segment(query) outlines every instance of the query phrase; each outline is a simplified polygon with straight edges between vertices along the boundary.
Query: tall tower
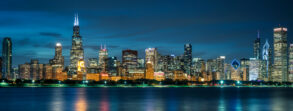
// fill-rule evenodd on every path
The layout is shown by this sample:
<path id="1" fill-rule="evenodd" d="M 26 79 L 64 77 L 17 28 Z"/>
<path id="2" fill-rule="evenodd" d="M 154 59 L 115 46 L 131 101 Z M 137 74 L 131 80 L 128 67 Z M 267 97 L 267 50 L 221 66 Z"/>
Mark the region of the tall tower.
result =
<path id="1" fill-rule="evenodd" d="M 274 70 L 272 76 L 272 81 L 283 82 L 289 81 L 288 80 L 288 55 L 287 32 L 287 28 L 283 27 L 278 27 L 274 28 Z"/>
<path id="2" fill-rule="evenodd" d="M 289 51 L 289 71 L 288 80 L 289 82 L 293 82 L 293 44 L 290 44 Z"/>
<path id="3" fill-rule="evenodd" d="M 261 57 L 260 52 L 261 54 L 260 45 L 260 37 L 259 30 L 257 36 L 257 37 L 255 41 L 254 42 L 254 58 L 259 59 L 260 59 L 260 55 Z"/>
<path id="4" fill-rule="evenodd" d="M 190 44 L 185 44 L 184 47 L 184 56 L 183 54 L 184 58 L 183 56 L 184 66 L 184 72 L 190 75 L 191 74 L 191 70 L 192 56 L 192 45 Z"/>
<path id="5" fill-rule="evenodd" d="M 11 76 L 12 72 L 12 43 L 11 38 L 7 37 L 6 36 L 3 40 L 2 55 L 2 61 L 3 59 L 2 64 L 3 64 L 2 67 L 3 67 L 2 70 L 2 79 L 11 79 L 12 75 Z"/>
<path id="6" fill-rule="evenodd" d="M 106 64 L 107 66 L 106 60 L 108 57 L 108 53 L 106 48 L 106 44 L 103 48 L 102 44 L 99 52 L 99 60 L 98 64 L 99 66 L 102 70 L 104 73 L 106 70 Z"/>
<path id="7" fill-rule="evenodd" d="M 158 53 L 156 48 L 149 48 L 145 49 L 145 55 L 146 53 L 145 58 L 146 63 L 150 63 L 154 70 L 157 70 L 158 68 Z"/>
<path id="8" fill-rule="evenodd" d="M 62 47 L 61 43 L 57 43 L 55 47 L 55 54 L 54 59 L 52 59 L 51 58 L 50 63 L 54 68 L 54 66 L 58 67 L 62 67 L 63 69 L 64 65 L 64 56 L 62 56 Z"/>
<path id="9" fill-rule="evenodd" d="M 76 14 L 75 17 L 73 29 L 72 43 L 72 47 L 70 51 L 70 62 L 69 71 L 69 75 L 76 74 L 78 62 L 79 60 L 83 60 L 84 58 L 84 51 L 82 45 L 82 38 L 79 33 L 79 25 L 78 14 Z"/>
<path id="10" fill-rule="evenodd" d="M 265 68 L 264 73 L 262 76 L 263 76 L 269 80 L 270 80 L 271 75 L 272 71 L 272 59 L 271 48 L 268 42 L 268 41 L 267 39 L 263 47 L 262 54 L 262 58 L 265 66 L 263 67 Z"/>

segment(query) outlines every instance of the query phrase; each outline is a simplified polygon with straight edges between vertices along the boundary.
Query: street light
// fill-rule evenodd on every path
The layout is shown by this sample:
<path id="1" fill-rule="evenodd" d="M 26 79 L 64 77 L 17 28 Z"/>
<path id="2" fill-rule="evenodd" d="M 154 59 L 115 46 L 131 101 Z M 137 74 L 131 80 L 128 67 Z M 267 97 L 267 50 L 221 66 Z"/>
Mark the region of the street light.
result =
<path id="1" fill-rule="evenodd" d="M 241 82 L 239 81 L 237 81 L 237 84 L 241 84 Z"/>
<path id="2" fill-rule="evenodd" d="M 225 82 L 222 80 L 221 79 L 220 84 L 223 84 Z"/>

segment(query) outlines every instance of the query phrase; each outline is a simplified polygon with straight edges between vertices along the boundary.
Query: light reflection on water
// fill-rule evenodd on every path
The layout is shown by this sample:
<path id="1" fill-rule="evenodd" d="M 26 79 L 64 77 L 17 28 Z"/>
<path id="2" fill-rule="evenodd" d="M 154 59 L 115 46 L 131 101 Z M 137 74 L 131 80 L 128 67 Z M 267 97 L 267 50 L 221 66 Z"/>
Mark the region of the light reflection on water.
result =
<path id="1" fill-rule="evenodd" d="M 189 111 L 198 110 L 221 111 L 261 111 L 265 110 L 272 111 L 288 111 L 292 109 L 293 99 L 292 88 L 32 88 L 0 88 L 0 111 L 36 110 L 47 111 L 73 111 L 71 110 L 80 111 L 135 111 Z"/>

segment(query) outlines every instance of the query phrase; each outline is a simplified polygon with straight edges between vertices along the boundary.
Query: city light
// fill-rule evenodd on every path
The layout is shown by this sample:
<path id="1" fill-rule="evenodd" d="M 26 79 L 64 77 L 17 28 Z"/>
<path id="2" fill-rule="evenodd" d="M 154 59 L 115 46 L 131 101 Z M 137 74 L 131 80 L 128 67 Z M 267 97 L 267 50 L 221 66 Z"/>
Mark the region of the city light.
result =
<path id="1" fill-rule="evenodd" d="M 220 84 L 223 84 L 225 82 L 222 80 L 221 79 Z"/>

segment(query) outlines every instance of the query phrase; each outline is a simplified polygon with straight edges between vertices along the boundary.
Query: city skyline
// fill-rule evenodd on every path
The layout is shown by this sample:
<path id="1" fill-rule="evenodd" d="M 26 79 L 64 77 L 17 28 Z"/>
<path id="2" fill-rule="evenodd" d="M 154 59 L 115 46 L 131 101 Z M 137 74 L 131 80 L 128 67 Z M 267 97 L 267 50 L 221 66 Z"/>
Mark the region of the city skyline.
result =
<path id="1" fill-rule="evenodd" d="M 39 59 L 41 63 L 46 63 L 54 57 L 54 48 L 56 43 L 59 42 L 63 45 L 63 55 L 65 59 L 65 64 L 68 65 L 71 46 L 72 27 L 74 18 L 73 14 L 79 12 L 80 26 L 80 32 L 83 38 L 84 50 L 85 59 L 92 58 L 97 58 L 100 44 L 106 44 L 108 50 L 109 56 L 114 56 L 121 60 L 122 50 L 128 49 L 137 50 L 139 58 L 145 58 L 145 48 L 156 47 L 161 55 L 167 55 L 171 54 L 180 55 L 184 54 L 184 44 L 188 43 L 192 43 L 192 56 L 207 59 L 214 59 L 220 56 L 226 56 L 228 63 L 235 58 L 239 59 L 253 57 L 253 42 L 256 38 L 259 29 L 262 46 L 268 38 L 271 47 L 273 40 L 273 28 L 280 24 L 290 30 L 292 26 L 292 15 L 289 14 L 291 8 L 288 4 L 292 1 L 274 2 L 270 2 L 260 5 L 263 2 L 245 2 L 245 4 L 252 4 L 252 8 L 244 12 L 243 7 L 237 8 L 240 3 L 229 3 L 232 7 L 227 9 L 217 6 L 213 9 L 206 10 L 202 5 L 211 6 L 206 2 L 191 2 L 194 6 L 185 4 L 175 4 L 176 1 L 169 3 L 170 7 L 165 6 L 159 7 L 159 5 L 165 3 L 157 2 L 152 3 L 148 2 L 132 2 L 124 7 L 121 3 L 114 4 L 118 9 L 125 8 L 128 13 L 121 12 L 121 10 L 109 9 L 107 7 L 93 8 L 97 13 L 87 11 L 91 9 L 81 6 L 95 7 L 85 2 L 75 1 L 71 3 L 63 1 L 53 9 L 48 7 L 44 8 L 40 8 L 43 4 L 33 5 L 32 1 L 26 2 L 20 1 L 14 6 L 7 7 L 2 5 L 0 28 L 2 30 L 0 34 L 2 43 L 3 37 L 11 37 L 13 44 L 13 67 L 28 62 L 32 59 Z M 147 6 L 152 5 L 159 12 L 151 13 L 147 13 L 152 8 Z M 259 23 L 253 23 L 260 20 L 264 16 L 272 17 Z M 26 4 L 31 3 L 32 7 L 20 6 L 21 3 Z M 107 4 L 107 2 L 102 1 L 93 4 L 98 5 Z M 288 37 L 288 42 L 292 42 L 292 38 L 289 32 Z M 289 13 L 276 13 L 280 10 L 285 10 Z M 62 5 L 67 3 L 72 5 L 63 8 Z M 234 19 L 239 16 L 244 16 L 244 19 Z M 205 11 L 215 14 L 204 15 Z M 217 15 L 215 13 L 217 8 L 221 9 Z M 172 14 L 172 11 L 183 12 L 181 13 Z M 275 3 L 277 7 L 268 7 Z M 2 4 L 11 4 L 9 1 Z M 235 11 L 226 11 L 235 8 Z M 179 9 L 181 5 L 187 6 Z M 250 14 L 251 10 L 257 10 Z M 211 19 L 214 17 L 218 17 L 218 19 Z M 58 8 L 61 12 L 56 12 Z M 138 11 L 132 8 L 138 8 Z M 142 7 L 137 6 L 147 5 Z"/>

